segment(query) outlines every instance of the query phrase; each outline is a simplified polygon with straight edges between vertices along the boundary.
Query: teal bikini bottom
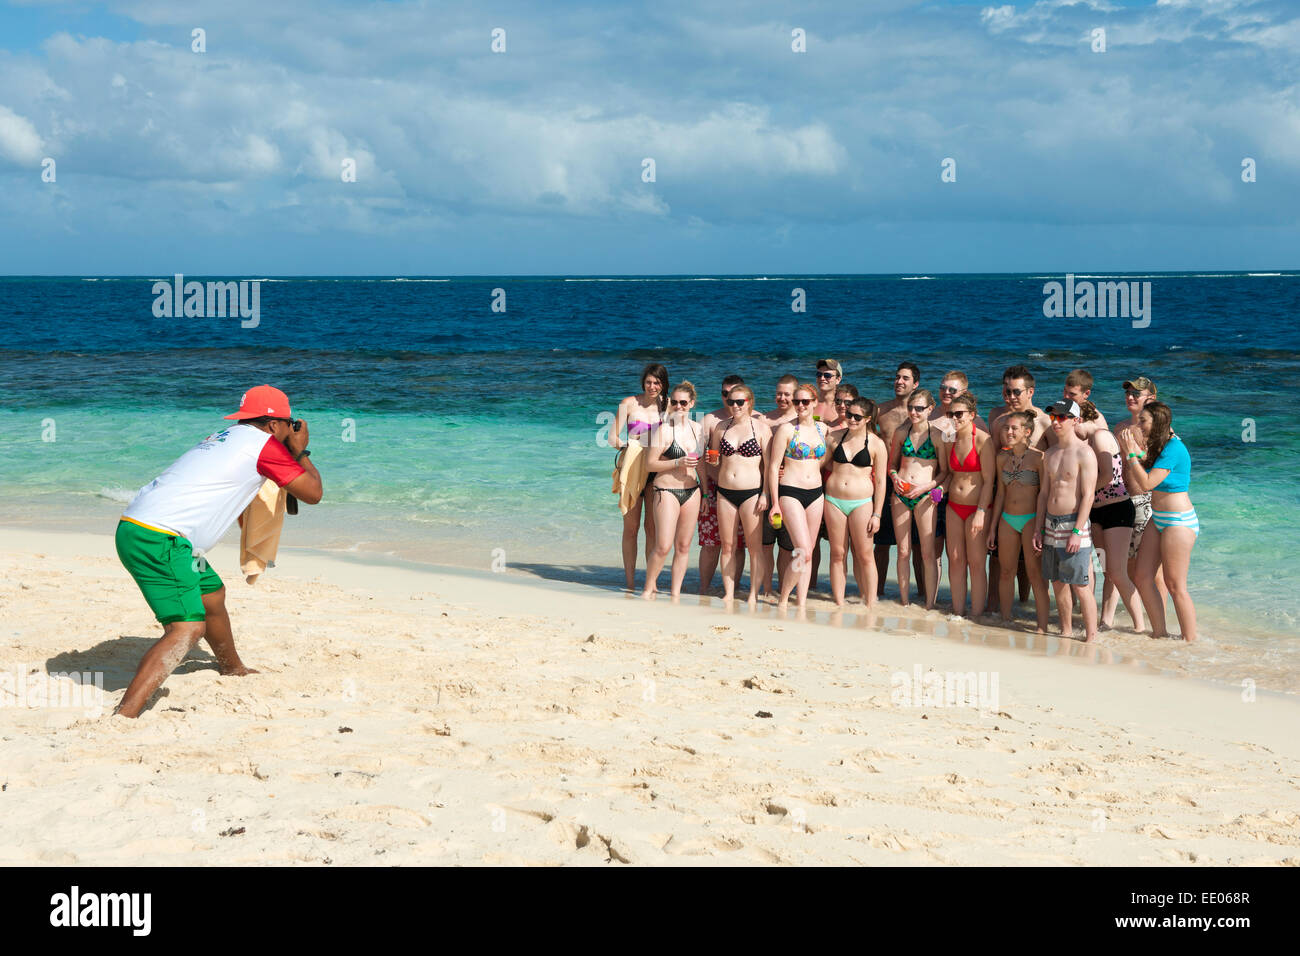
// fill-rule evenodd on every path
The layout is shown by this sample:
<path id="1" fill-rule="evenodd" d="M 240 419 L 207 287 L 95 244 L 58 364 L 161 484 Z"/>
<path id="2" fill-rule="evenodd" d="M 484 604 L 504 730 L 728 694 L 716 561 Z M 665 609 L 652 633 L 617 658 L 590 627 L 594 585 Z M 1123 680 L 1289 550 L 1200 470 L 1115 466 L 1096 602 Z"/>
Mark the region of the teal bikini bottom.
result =
<path id="1" fill-rule="evenodd" d="M 827 494 L 825 497 L 827 501 L 839 509 L 846 517 L 852 514 L 854 510 L 863 505 L 869 504 L 874 500 L 870 497 L 863 499 L 851 500 L 835 498 Z"/>
<path id="2" fill-rule="evenodd" d="M 1002 519 L 1007 523 L 1018 533 L 1022 532 L 1026 524 L 1036 516 L 1036 512 L 1019 515 L 1010 514 L 1003 512 Z"/>

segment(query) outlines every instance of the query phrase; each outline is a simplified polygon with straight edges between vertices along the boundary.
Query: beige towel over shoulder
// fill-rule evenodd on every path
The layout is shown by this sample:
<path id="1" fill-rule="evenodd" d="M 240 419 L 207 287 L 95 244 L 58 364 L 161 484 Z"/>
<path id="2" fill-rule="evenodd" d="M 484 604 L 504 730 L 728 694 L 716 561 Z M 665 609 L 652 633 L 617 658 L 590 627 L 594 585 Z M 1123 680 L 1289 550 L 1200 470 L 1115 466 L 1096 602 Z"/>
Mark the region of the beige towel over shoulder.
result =
<path id="1" fill-rule="evenodd" d="M 287 493 L 273 481 L 268 479 L 264 483 L 256 496 L 242 515 L 241 526 L 240 560 L 241 570 L 249 584 L 253 584 L 259 575 L 269 567 L 274 567 L 286 509 Z"/>
<path id="2" fill-rule="evenodd" d="M 627 445 L 619 456 L 613 476 L 613 493 L 619 495 L 619 505 L 621 512 L 625 515 L 634 507 L 639 506 L 639 499 L 649 477 L 648 464 L 648 454 L 638 441 L 633 440 Z"/>

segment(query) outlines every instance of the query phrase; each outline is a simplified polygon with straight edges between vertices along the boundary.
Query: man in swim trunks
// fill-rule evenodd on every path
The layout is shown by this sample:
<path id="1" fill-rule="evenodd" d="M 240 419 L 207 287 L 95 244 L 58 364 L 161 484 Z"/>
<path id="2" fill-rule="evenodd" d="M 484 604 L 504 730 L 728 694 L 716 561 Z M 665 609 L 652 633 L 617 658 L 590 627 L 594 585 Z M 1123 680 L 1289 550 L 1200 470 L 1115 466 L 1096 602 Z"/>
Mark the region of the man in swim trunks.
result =
<path id="1" fill-rule="evenodd" d="M 770 510 L 764 514 L 762 543 L 767 557 L 767 567 L 776 567 L 778 583 L 784 574 L 793 550 L 793 544 L 784 525 L 779 532 L 770 526 Z M 783 424 L 795 421 L 797 414 L 793 404 L 794 392 L 800 380 L 790 373 L 779 378 L 775 392 L 775 409 L 763 415 L 773 433 Z M 760 589 L 760 596 L 773 591 L 768 580 Z"/>
<path id="2" fill-rule="evenodd" d="M 898 366 L 893 380 L 894 398 L 879 406 L 877 419 L 881 436 L 887 446 L 895 429 L 907 421 L 906 399 L 919 385 L 920 370 L 916 363 L 904 360 Z M 878 596 L 883 596 L 885 582 L 890 564 L 890 549 L 896 546 L 894 527 L 887 514 L 874 538 L 874 557 L 877 567 Z M 918 597 L 922 596 L 924 579 L 918 533 L 913 522 L 912 531 L 914 545 L 912 549 L 914 574 L 918 585 Z M 893 492 L 892 478 L 886 477 L 886 501 L 892 500 Z"/>
<path id="3" fill-rule="evenodd" d="M 198 443 L 136 494 L 127 507 L 115 533 L 117 553 L 164 629 L 163 637 L 146 653 L 115 713 L 134 718 L 193 647 L 202 639 L 210 645 L 222 676 L 241 676 L 256 672 L 245 667 L 236 650 L 226 606 L 224 584 L 202 555 L 213 547 L 269 478 L 304 503 L 317 504 L 323 495 L 320 474 L 307 456 L 308 430 L 305 420 L 294 424 L 286 394 L 267 384 L 246 391 L 239 411 L 224 417 L 238 422 Z"/>
<path id="4" fill-rule="evenodd" d="M 1045 452 L 1043 469 L 1045 478 L 1039 493 L 1033 546 L 1041 555 L 1044 577 L 1054 589 L 1063 636 L 1072 637 L 1073 597 L 1080 601 L 1087 643 L 1095 638 L 1098 627 L 1098 613 L 1091 579 L 1092 545 L 1090 516 L 1098 473 L 1097 458 L 1090 445 L 1075 434 L 1081 413 L 1077 403 L 1062 399 L 1047 408 L 1058 441 Z"/>
<path id="5" fill-rule="evenodd" d="M 705 493 L 701 503 L 698 522 L 700 595 L 708 594 L 720 558 L 721 546 L 717 514 L 717 493 L 711 479 L 704 477 Z M 731 374 L 723 378 L 721 390 L 723 405 L 707 413 L 702 420 L 703 435 L 708 436 L 719 422 L 732 417 L 724 404 L 731 388 L 745 383 L 740 375 Z M 739 563 L 738 576 L 744 573 L 745 545 L 742 529 L 738 528 L 737 554 L 736 558 Z"/>

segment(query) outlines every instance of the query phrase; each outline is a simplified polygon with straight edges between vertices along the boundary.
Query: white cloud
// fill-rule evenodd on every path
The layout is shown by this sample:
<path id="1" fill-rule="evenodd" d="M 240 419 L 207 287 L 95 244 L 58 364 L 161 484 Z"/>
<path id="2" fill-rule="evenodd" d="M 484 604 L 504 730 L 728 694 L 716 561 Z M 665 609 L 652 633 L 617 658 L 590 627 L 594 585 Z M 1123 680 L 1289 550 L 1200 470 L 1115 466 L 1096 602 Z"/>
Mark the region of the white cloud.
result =
<path id="1" fill-rule="evenodd" d="M 7 107 L 0 104 L 0 156 L 20 165 L 37 165 L 43 157 L 44 143 L 33 124 L 26 118 L 16 113 Z"/>

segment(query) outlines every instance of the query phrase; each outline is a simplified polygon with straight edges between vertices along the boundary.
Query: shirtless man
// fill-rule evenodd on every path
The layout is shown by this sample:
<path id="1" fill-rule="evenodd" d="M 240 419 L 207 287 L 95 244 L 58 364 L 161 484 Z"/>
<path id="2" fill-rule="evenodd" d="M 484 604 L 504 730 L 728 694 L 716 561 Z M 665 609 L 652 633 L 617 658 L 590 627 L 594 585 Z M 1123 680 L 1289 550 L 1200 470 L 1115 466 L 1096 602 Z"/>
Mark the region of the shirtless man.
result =
<path id="1" fill-rule="evenodd" d="M 906 399 L 919 385 L 920 369 L 914 362 L 904 361 L 899 364 L 893 382 L 894 398 L 879 406 L 877 420 L 881 436 L 888 447 L 894 431 L 909 420 L 905 406 Z M 890 561 L 889 551 L 895 544 L 893 524 L 886 510 L 886 519 L 882 519 L 880 528 L 874 538 L 874 557 L 877 567 L 878 597 L 882 596 Z M 914 576 L 918 584 L 918 595 L 924 594 L 922 583 L 925 579 L 921 562 L 921 551 L 918 539 L 914 538 L 912 551 Z M 892 501 L 892 479 L 887 478 L 886 491 L 886 501 Z"/>
<path id="2" fill-rule="evenodd" d="M 779 378 L 775 391 L 775 408 L 764 415 L 766 421 L 774 431 L 780 425 L 794 420 L 796 414 L 792 406 L 795 387 L 799 384 L 798 378 L 790 373 Z"/>
<path id="3" fill-rule="evenodd" d="M 1024 365 L 1017 365 L 1007 369 L 1003 376 L 1003 396 L 1005 404 L 994 409 L 989 418 L 992 433 L 999 448 L 1006 447 L 1009 443 L 1003 427 L 1005 414 L 1014 411 L 1028 411 L 1036 417 L 1034 431 L 1029 440 L 1029 446 L 1045 450 L 1049 442 L 1045 436 L 1051 429 L 1051 421 L 1045 412 L 1033 405 L 1035 386 L 1034 376 Z"/>
<path id="4" fill-rule="evenodd" d="M 1089 401 L 1093 385 L 1093 376 L 1085 369 L 1080 368 L 1072 371 L 1066 377 L 1063 392 L 1063 398 L 1068 401 L 1073 401 L 1082 408 L 1085 401 Z M 1098 409 L 1096 418 L 1091 421 L 1080 421 L 1076 427 L 1076 433 L 1082 440 L 1087 441 L 1098 431 L 1108 430 L 1109 427 L 1103 414 Z M 1049 446 L 1055 444 L 1056 438 L 1054 431 L 1049 428 L 1045 433 Z"/>
<path id="5" fill-rule="evenodd" d="M 1095 638 L 1098 628 L 1098 612 L 1091 581 L 1092 545 L 1090 516 L 1098 473 L 1097 458 L 1089 445 L 1075 434 L 1081 411 L 1075 402 L 1062 399 L 1048 407 L 1052 428 L 1056 433 L 1057 443 L 1046 451 L 1043 464 L 1043 480 L 1038 497 L 1033 548 L 1042 554 L 1043 575 L 1054 589 L 1063 636 L 1072 637 L 1073 598 L 1077 598 L 1081 605 L 1087 643 Z"/>
<path id="6" fill-rule="evenodd" d="M 708 593 L 718 564 L 721 548 L 717 519 L 716 491 L 710 478 L 704 477 L 705 493 L 700 507 L 698 541 L 700 546 L 699 567 L 701 596 Z M 711 435 L 717 423 L 732 417 L 724 405 L 705 414 L 702 420 L 703 435 Z M 723 378 L 721 393 L 724 404 L 731 387 L 745 383 L 741 376 L 733 374 Z M 743 532 L 738 532 L 740 536 L 738 540 L 737 559 L 739 563 L 738 576 L 743 574 L 745 556 Z"/>
<path id="7" fill-rule="evenodd" d="M 956 395 L 968 390 L 968 378 L 962 371 L 953 370 L 945 374 L 938 391 L 938 402 L 929 417 L 945 441 L 951 443 L 956 434 L 956 422 L 949 416 L 952 400 Z M 987 423 L 982 417 L 975 415 L 975 429 L 988 434 L 990 430 Z"/>
<path id="8" fill-rule="evenodd" d="M 826 358 L 818 361 L 816 365 L 816 382 L 818 390 L 818 401 L 814 409 L 814 416 L 830 427 L 834 427 L 838 419 L 838 413 L 834 404 L 836 389 L 842 379 L 842 370 L 839 362 L 834 359 Z"/>

